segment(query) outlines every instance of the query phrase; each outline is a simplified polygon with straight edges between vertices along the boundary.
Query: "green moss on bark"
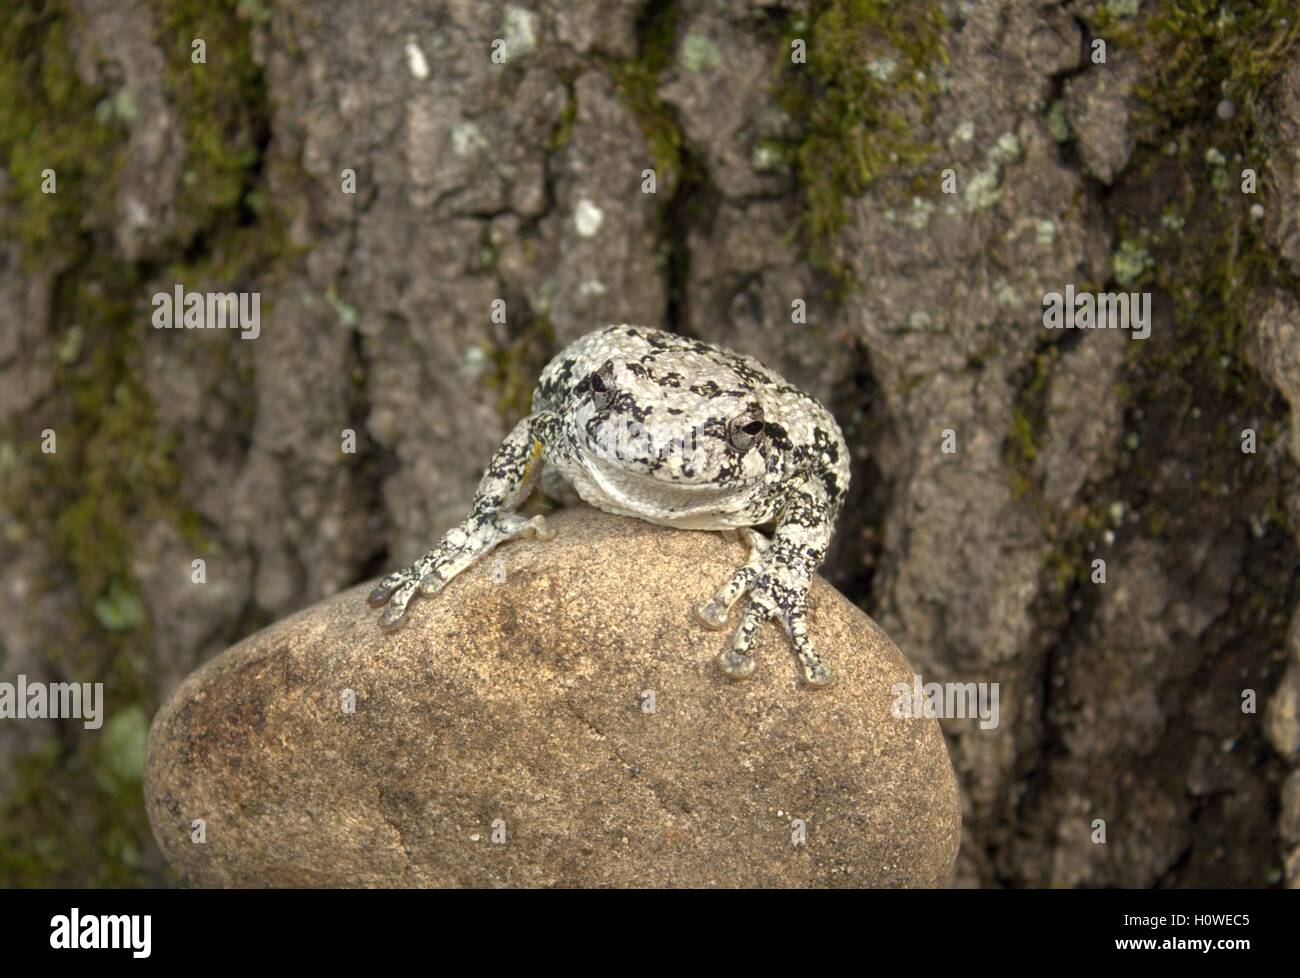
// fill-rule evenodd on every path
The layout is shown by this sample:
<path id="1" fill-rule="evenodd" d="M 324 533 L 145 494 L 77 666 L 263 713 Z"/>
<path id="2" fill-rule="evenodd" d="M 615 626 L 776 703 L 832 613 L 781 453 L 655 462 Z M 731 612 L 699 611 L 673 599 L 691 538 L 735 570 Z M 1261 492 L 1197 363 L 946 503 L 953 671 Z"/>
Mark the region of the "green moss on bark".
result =
<path id="1" fill-rule="evenodd" d="M 114 706 L 103 727 L 92 736 L 78 736 L 71 724 L 64 724 L 67 740 L 77 736 L 76 747 L 69 748 L 55 738 L 18 760 L 12 772 L 18 785 L 0 807 L 0 881 L 12 887 L 81 886 L 99 887 L 147 885 L 151 879 L 145 850 L 152 846 L 147 818 L 141 799 L 144 750 L 148 729 L 148 713 L 142 705 Z"/>
<path id="2" fill-rule="evenodd" d="M 1112 286 L 1154 293 L 1157 313 L 1150 339 L 1129 343 L 1119 391 L 1125 407 L 1125 436 L 1115 450 L 1115 474 L 1085 488 L 1076 511 L 1055 516 L 1061 528 L 1047 567 L 1063 587 L 1088 580 L 1089 560 L 1104 551 L 1090 550 L 1110 528 L 1120 549 L 1128 538 L 1203 540 L 1228 538 L 1246 524 L 1253 527 L 1239 573 L 1249 577 L 1250 602 L 1236 602 L 1217 630 L 1241 647 L 1281 645 L 1296 583 L 1294 546 L 1281 495 L 1295 474 L 1284 453 L 1273 453 L 1266 465 L 1240 453 L 1240 429 L 1255 426 L 1262 444 L 1277 444 L 1285 429 L 1285 403 L 1250 365 L 1246 352 L 1265 295 L 1300 296 L 1300 284 L 1271 246 L 1251 208 L 1265 197 L 1241 191 L 1241 169 L 1267 172 L 1271 139 L 1267 117 L 1284 67 L 1296 53 L 1300 28 L 1293 3 L 1270 0 L 1184 0 L 1145 6 L 1137 16 L 1119 18 L 1100 4 L 1087 19 L 1111 50 L 1142 61 L 1131 125 L 1136 143 L 1132 160 L 1110 191 L 1117 234 Z M 1123 503 L 1123 521 L 1107 516 L 1116 503 Z"/>
<path id="3" fill-rule="evenodd" d="M 497 392 L 497 411 L 505 430 L 510 431 L 517 422 L 532 412 L 532 395 L 538 376 L 555 351 L 556 339 L 554 327 L 544 315 L 533 318 L 504 344 L 493 346 L 484 350 L 486 361 L 490 366 L 483 379 L 487 387 Z"/>
<path id="4" fill-rule="evenodd" d="M 849 217 L 848 199 L 860 196 L 886 178 L 898 183 L 908 196 L 923 191 L 925 165 L 936 147 L 916 134 L 928 118 L 930 101 L 939 89 L 938 71 L 948 60 L 942 42 L 944 19 L 938 3 L 896 0 L 814 0 L 810 11 L 789 21 L 782 34 L 782 69 L 776 92 L 780 105 L 799 130 L 799 135 L 783 146 L 798 178 L 805 202 L 801 232 L 811 263 L 847 284 L 851 276 L 838 248 L 838 238 Z M 806 64 L 792 61 L 796 41 L 804 44 Z"/>
<path id="5" fill-rule="evenodd" d="M 249 24 L 257 19 L 240 0 L 152 0 L 158 27 L 158 40 L 166 58 L 167 100 L 181 115 L 186 147 L 186 164 L 177 208 L 202 228 L 225 220 L 232 209 L 247 207 L 260 216 L 266 205 L 260 193 L 251 185 L 261 162 L 260 142 L 264 139 L 268 115 L 263 78 L 252 57 Z M 194 42 L 203 41 L 206 63 L 194 63 Z"/>
<path id="6" fill-rule="evenodd" d="M 609 58 L 604 60 L 604 66 L 616 85 L 622 99 L 634 116 L 647 142 L 656 173 L 656 192 L 670 200 L 687 174 L 689 161 L 685 154 L 685 140 L 674 113 L 661 98 L 658 91 L 661 77 L 673 63 L 678 31 L 678 9 L 674 2 L 656 2 L 649 5 L 638 26 L 638 52 L 635 58 L 624 60 Z"/>
<path id="7" fill-rule="evenodd" d="M 51 326 L 65 341 L 55 345 L 55 394 L 34 413 L 5 432 L 4 506 L 25 534 L 41 537 L 79 589 L 80 608 L 51 639 L 51 667 L 69 680 L 105 683 L 105 728 L 86 732 L 79 723 L 63 723 L 60 737 L 17 762 L 15 791 L 0 803 L 0 883 L 12 885 L 135 885 L 158 880 L 140 794 L 142 747 L 157 694 L 152 682 L 153 638 L 134 572 L 135 537 L 144 526 L 166 521 L 198 543 L 200 522 L 182 498 L 174 435 L 150 397 L 143 375 L 144 345 L 150 337 L 148 294 L 161 278 L 194 288 L 260 278 L 288 253 L 282 220 L 263 198 L 262 155 L 271 116 L 261 75 L 252 60 L 249 25 L 264 18 L 246 2 L 157 0 L 152 9 L 166 63 L 167 93 L 182 122 L 186 160 L 167 252 L 185 255 L 161 274 L 153 260 L 125 261 L 112 244 L 120 164 L 133 119 L 126 95 L 85 84 L 76 74 L 70 39 L 78 26 L 68 5 L 56 0 L 37 9 L 11 5 L 0 12 L 0 149 L 8 177 L 0 233 L 17 242 L 28 266 L 52 278 Z M 57 431 L 58 454 L 42 456 L 33 426 Z M 58 194 L 41 194 L 41 169 L 56 170 Z M 207 64 L 193 64 L 191 41 L 205 40 Z"/>
<path id="8" fill-rule="evenodd" d="M 1126 237 L 1143 236 L 1155 257 L 1147 281 L 1163 286 L 1178 305 L 1180 318 L 1198 324 L 1199 354 L 1237 353 L 1248 321 L 1249 294 L 1285 273 L 1248 210 L 1260 196 L 1242 194 L 1240 171 L 1248 167 L 1261 174 L 1268 163 L 1268 136 L 1262 116 L 1284 66 L 1300 39 L 1300 23 L 1293 3 L 1276 0 L 1186 0 L 1154 9 L 1140 27 L 1153 49 L 1148 73 L 1138 90 L 1139 106 L 1133 121 L 1139 140 L 1133 168 L 1140 178 L 1159 184 L 1162 192 L 1145 212 L 1139 212 Z M 1218 115 L 1221 103 L 1232 113 L 1228 120 Z"/>
<path id="9" fill-rule="evenodd" d="M 1129 388 L 1134 399 L 1168 396 L 1168 377 L 1185 378 L 1202 394 L 1207 387 L 1223 399 L 1217 438 L 1226 439 L 1228 418 L 1257 414 L 1273 434 L 1281 429 L 1273 396 L 1248 364 L 1244 347 L 1259 311 L 1258 297 L 1277 290 L 1300 296 L 1300 283 L 1274 252 L 1251 209 L 1264 195 L 1242 193 L 1242 169 L 1266 173 L 1270 146 L 1265 114 L 1282 69 L 1300 41 L 1300 23 L 1293 4 L 1279 0 L 1189 1 L 1155 8 L 1140 25 L 1153 50 L 1134 120 L 1139 140 L 1133 167 L 1137 179 L 1154 188 L 1146 209 L 1134 212 L 1121 229 L 1123 239 L 1141 241 L 1152 257 L 1132 287 L 1155 287 L 1173 299 L 1177 343 L 1149 341 L 1131 345 Z M 1231 117 L 1220 116 L 1221 104 Z"/>
<path id="10" fill-rule="evenodd" d="M 77 74 L 71 38 L 75 26 L 69 4 L 55 0 L 38 7 L 24 3 L 6 4 L 0 12 L 0 155 L 7 178 L 4 209 L 0 209 L 0 235 L 20 243 L 28 267 L 38 267 L 67 252 L 67 245 L 92 229 L 111 225 L 113 197 L 103 191 L 112 185 L 120 161 L 125 127 L 105 89 L 86 85 Z M 55 192 L 47 194 L 46 171 L 53 171 Z"/>

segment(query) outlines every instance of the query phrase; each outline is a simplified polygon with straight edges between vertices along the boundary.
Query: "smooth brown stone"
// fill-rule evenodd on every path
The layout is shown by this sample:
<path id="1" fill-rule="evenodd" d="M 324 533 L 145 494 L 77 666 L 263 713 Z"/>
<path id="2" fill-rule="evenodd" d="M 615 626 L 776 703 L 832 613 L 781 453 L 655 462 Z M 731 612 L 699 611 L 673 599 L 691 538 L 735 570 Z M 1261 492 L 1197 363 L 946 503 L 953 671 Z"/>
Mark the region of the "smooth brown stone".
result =
<path id="1" fill-rule="evenodd" d="M 806 689 L 785 635 L 776 624 L 765 625 L 756 644 L 757 670 L 745 682 L 728 681 L 714 665 L 739 619 L 739 605 L 722 633 L 700 626 L 693 613 L 744 559 L 746 548 L 712 533 L 673 530 L 577 507 L 552 515 L 556 540 L 509 542 L 452 581 L 439 596 L 414 600 L 401 629 L 384 631 L 367 600 L 373 581 L 327 599 L 244 640 L 188 676 L 158 713 L 150 735 L 144 790 L 154 833 L 171 864 L 191 886 L 938 886 L 949 882 L 958 850 L 960 818 L 956 781 L 937 720 L 893 717 L 893 683 L 911 684 L 914 670 L 876 624 L 819 578 L 811 593 L 810 634 L 837 674 L 830 688 Z M 806 821 L 807 844 L 793 844 L 793 819 Z M 206 820 L 206 843 L 190 841 L 196 817 Z M 506 843 L 492 841 L 495 820 L 505 820 Z M 341 707 L 347 688 L 357 693 L 354 714 Z M 655 713 L 641 709 L 646 690 L 654 690 Z"/>

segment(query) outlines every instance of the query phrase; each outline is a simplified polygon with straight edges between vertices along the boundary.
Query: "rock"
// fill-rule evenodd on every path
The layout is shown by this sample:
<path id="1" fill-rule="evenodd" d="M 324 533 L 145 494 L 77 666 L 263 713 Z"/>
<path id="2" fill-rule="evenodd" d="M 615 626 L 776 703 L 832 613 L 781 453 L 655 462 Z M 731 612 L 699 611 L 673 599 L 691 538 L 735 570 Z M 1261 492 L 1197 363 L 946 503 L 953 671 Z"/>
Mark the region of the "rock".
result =
<path id="1" fill-rule="evenodd" d="M 262 630 L 188 676 L 154 718 L 146 764 L 145 795 L 154 834 L 171 865 L 193 886 L 936 886 L 951 878 L 961 832 L 954 773 L 936 720 L 893 717 L 893 683 L 912 683 L 913 670 L 881 629 L 820 578 L 811 592 L 811 632 L 838 675 L 831 688 L 812 690 L 799 686 L 795 661 L 777 625 L 766 625 L 757 646 L 759 669 L 744 683 L 726 681 L 713 662 L 731 636 L 698 626 L 691 611 L 744 559 L 744 547 L 711 533 L 672 530 L 579 507 L 554 514 L 555 541 L 509 543 L 452 582 L 440 596 L 415 602 L 402 629 L 384 633 L 361 585 Z M 194 819 L 205 820 L 206 843 L 193 843 Z M 796 819 L 806 824 L 806 844 L 795 846 Z M 348 690 L 355 691 L 355 712 L 342 707 Z"/>

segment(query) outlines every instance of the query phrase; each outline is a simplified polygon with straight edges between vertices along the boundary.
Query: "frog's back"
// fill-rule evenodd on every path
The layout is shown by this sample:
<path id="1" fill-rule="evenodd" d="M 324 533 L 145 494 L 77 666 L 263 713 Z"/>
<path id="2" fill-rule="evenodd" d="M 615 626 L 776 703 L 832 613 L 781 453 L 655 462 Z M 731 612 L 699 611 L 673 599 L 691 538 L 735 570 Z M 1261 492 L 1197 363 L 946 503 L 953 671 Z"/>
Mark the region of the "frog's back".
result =
<path id="1" fill-rule="evenodd" d="M 804 393 L 754 358 L 695 339 L 653 328 L 626 324 L 604 326 L 575 340 L 557 354 L 542 372 L 534 397 L 533 411 L 554 409 L 562 403 L 577 384 L 607 361 L 648 363 L 656 361 L 676 361 L 682 365 L 684 373 L 716 377 L 720 371 L 730 372 L 740 385 L 789 397 L 808 398 Z"/>

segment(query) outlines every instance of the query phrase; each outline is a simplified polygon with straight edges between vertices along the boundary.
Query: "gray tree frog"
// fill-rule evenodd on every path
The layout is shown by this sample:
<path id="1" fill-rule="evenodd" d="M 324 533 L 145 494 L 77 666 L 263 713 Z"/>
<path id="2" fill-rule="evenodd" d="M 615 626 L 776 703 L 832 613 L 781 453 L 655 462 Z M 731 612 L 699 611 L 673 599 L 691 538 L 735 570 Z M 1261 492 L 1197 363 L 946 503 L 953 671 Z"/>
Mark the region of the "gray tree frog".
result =
<path id="1" fill-rule="evenodd" d="M 515 512 L 539 482 L 569 486 L 584 501 L 601 510 L 678 528 L 722 531 L 739 537 L 749 546 L 749 558 L 696 612 L 705 626 L 725 629 L 729 612 L 743 595 L 749 598 L 730 647 L 717 658 L 722 672 L 735 680 L 749 676 L 756 666 L 750 652 L 758 628 L 769 619 L 778 620 L 791 640 L 806 682 L 817 687 L 831 681 L 831 670 L 819 656 L 807 632 L 806 607 L 811 578 L 822 561 L 849 484 L 849 455 L 839 427 L 827 409 L 754 359 L 689 338 L 650 328 L 614 324 L 581 337 L 559 353 L 544 369 L 533 395 L 532 413 L 517 424 L 494 455 L 480 483 L 469 516 L 409 568 L 385 576 L 368 598 L 371 606 L 387 606 L 380 620 L 385 627 L 398 625 L 415 593 L 436 594 L 456 575 L 504 541 L 520 537 L 552 538 L 543 516 L 524 517 Z"/>

